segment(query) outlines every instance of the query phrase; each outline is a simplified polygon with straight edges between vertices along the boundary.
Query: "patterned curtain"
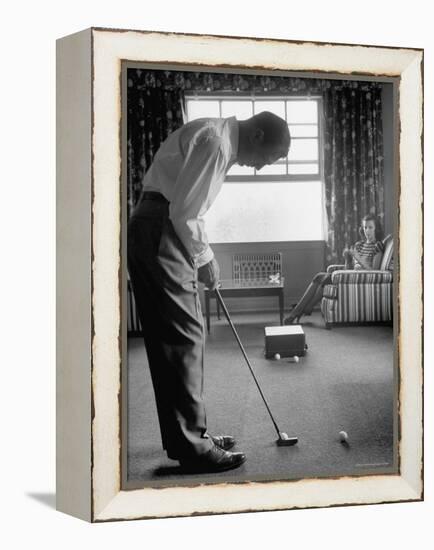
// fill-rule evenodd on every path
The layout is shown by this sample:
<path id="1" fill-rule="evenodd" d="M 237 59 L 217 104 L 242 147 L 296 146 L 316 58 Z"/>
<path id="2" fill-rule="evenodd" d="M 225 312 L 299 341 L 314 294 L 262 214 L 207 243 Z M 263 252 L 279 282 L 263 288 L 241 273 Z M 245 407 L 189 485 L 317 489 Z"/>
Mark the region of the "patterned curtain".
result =
<path id="1" fill-rule="evenodd" d="M 130 70 L 128 74 L 127 103 L 127 153 L 128 217 L 136 204 L 141 194 L 143 177 L 149 167 L 160 145 L 170 133 L 183 125 L 183 88 L 161 86 L 155 74 L 159 71 L 152 71 Z"/>
<path id="2" fill-rule="evenodd" d="M 383 222 L 384 212 L 383 160 L 383 143 L 381 85 L 374 83 L 346 82 L 341 85 L 337 84 L 324 91 L 324 130 L 325 138 L 324 165 L 326 208 L 328 217 L 328 240 L 327 263 L 341 263 L 343 249 L 360 239 L 358 231 L 362 217 L 370 213 L 378 216 Z"/>

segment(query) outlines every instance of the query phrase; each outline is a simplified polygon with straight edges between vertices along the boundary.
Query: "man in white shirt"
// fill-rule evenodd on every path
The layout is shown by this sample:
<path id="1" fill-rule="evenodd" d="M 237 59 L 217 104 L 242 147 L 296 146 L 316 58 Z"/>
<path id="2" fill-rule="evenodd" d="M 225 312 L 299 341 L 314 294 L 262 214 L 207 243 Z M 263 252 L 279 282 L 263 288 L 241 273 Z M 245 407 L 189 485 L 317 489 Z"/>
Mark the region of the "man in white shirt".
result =
<path id="1" fill-rule="evenodd" d="M 198 280 L 213 290 L 219 284 L 219 266 L 208 243 L 203 218 L 220 190 L 227 172 L 234 162 L 259 169 L 288 154 L 290 138 L 287 122 L 271 113 L 264 112 L 239 122 L 233 117 L 226 119 L 198 119 L 186 124 L 171 134 L 161 146 L 144 178 L 142 197 L 128 224 L 128 267 L 141 322 L 155 394 L 163 446 L 169 458 L 179 461 L 183 469 L 196 472 L 219 472 L 240 466 L 247 459 L 243 453 L 228 451 L 236 444 L 232 436 L 210 436 L 207 431 L 203 393 L 204 330 L 198 291 Z"/>

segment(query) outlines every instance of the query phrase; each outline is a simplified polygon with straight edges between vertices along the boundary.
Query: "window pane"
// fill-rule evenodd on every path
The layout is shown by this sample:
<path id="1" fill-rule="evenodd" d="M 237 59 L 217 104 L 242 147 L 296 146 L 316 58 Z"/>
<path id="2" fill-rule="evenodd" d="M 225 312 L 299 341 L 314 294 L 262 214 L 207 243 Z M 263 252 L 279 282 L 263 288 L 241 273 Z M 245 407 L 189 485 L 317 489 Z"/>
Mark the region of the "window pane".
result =
<path id="1" fill-rule="evenodd" d="M 205 215 L 207 234 L 210 243 L 227 243 L 323 240 L 323 225 L 322 183 L 314 178 L 308 182 L 289 182 L 239 183 L 233 182 L 223 185 L 222 189 L 212 206 Z"/>
<path id="2" fill-rule="evenodd" d="M 284 164 L 278 164 L 274 163 L 276 164 L 268 165 L 264 166 L 261 170 L 257 171 L 256 172 L 257 175 L 286 175 L 286 165 Z"/>
<path id="3" fill-rule="evenodd" d="M 206 117 L 220 117 L 219 106 L 219 102 L 214 100 L 206 101 L 197 99 L 199 100 L 187 100 L 187 118 L 189 121 L 194 119 Z"/>
<path id="4" fill-rule="evenodd" d="M 241 101 L 230 101 L 222 100 L 222 117 L 227 118 L 227 117 L 236 116 L 240 120 L 246 119 L 252 117 L 252 101 L 248 100 Z"/>
<path id="5" fill-rule="evenodd" d="M 318 137 L 318 125 L 289 125 L 289 128 L 291 137 Z"/>
<path id="6" fill-rule="evenodd" d="M 288 158 L 290 160 L 302 160 L 306 161 L 313 160 L 318 160 L 318 139 L 292 139 L 291 142 Z"/>
<path id="7" fill-rule="evenodd" d="M 255 114 L 259 113 L 263 111 L 269 111 L 284 119 L 285 119 L 285 106 L 283 100 L 267 101 L 259 100 L 255 100 Z"/>
<path id="8" fill-rule="evenodd" d="M 318 99 L 297 98 L 285 99 L 276 99 L 264 97 L 260 99 L 249 97 L 216 98 L 195 96 L 187 98 L 187 119 L 191 120 L 202 117 L 227 117 L 234 116 L 240 120 L 245 120 L 255 114 L 265 110 L 270 111 L 281 117 L 285 117 L 285 107 L 288 125 L 292 139 L 291 146 L 287 159 L 279 161 L 273 165 L 264 167 L 258 172 L 249 167 L 244 167 L 234 164 L 228 172 L 228 176 L 251 176 L 253 182 L 256 176 L 280 176 L 288 174 L 295 176 L 300 175 L 316 175 L 320 174 L 319 155 L 320 136 L 319 131 L 318 116 L 321 105 Z M 297 163 L 286 167 L 286 160 Z"/>
<path id="9" fill-rule="evenodd" d="M 288 168 L 289 174 L 295 175 L 306 174 L 318 174 L 319 172 L 319 167 L 318 163 L 315 163 L 311 164 L 289 164 Z"/>
<path id="10" fill-rule="evenodd" d="M 228 176 L 245 175 L 254 175 L 254 170 L 252 167 L 242 166 L 239 165 L 235 163 L 227 173 Z"/>
<path id="11" fill-rule="evenodd" d="M 318 117 L 317 100 L 294 100 L 292 101 L 287 101 L 287 118 L 289 123 L 317 123 Z"/>

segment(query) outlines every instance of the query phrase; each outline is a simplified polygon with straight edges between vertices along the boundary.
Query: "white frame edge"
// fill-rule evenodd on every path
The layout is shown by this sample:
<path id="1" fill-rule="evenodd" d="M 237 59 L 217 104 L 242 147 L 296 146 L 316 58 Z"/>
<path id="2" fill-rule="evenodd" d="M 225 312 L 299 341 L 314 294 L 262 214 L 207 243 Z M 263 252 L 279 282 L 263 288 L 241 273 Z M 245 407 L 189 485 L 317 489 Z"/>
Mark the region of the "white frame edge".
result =
<path id="1" fill-rule="evenodd" d="M 423 498 L 423 442 L 422 292 L 422 139 L 423 131 L 422 108 L 422 73 L 423 55 L 420 50 L 291 42 L 131 31 L 92 29 L 93 95 L 93 132 L 92 273 L 93 283 L 92 394 L 94 415 L 92 422 L 92 521 L 178 516 L 200 514 L 282 509 L 419 500 Z M 399 405 L 401 424 L 399 447 L 401 475 L 387 475 L 294 481 L 237 483 L 186 487 L 150 488 L 121 491 L 120 460 L 120 383 L 121 347 L 118 339 L 120 332 L 120 294 L 119 290 L 121 215 L 120 189 L 121 173 L 120 125 L 121 115 L 121 60 L 188 65 L 258 67 L 265 70 L 320 71 L 388 76 L 400 76 L 400 232 L 399 236 L 400 250 L 400 388 Z"/>
<path id="2" fill-rule="evenodd" d="M 91 168 L 92 164 L 91 123 L 92 118 L 91 105 L 92 82 L 91 29 L 58 40 L 56 46 L 56 235 L 56 463 L 56 505 L 59 510 L 89 521 L 91 517 L 91 347 L 92 330 L 91 307 Z"/>

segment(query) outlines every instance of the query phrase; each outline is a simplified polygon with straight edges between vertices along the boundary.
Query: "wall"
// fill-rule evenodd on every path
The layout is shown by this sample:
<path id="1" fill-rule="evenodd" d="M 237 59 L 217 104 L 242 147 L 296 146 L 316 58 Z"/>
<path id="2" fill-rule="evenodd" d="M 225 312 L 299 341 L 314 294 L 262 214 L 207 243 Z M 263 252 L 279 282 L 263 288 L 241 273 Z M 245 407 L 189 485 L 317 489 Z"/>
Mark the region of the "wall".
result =
<path id="1" fill-rule="evenodd" d="M 282 252 L 283 259 L 282 274 L 285 279 L 285 310 L 289 311 L 289 306 L 301 296 L 307 284 L 316 273 L 324 269 L 324 241 L 282 241 L 281 242 L 255 243 L 225 243 L 211 244 L 221 271 L 221 279 L 230 279 L 232 275 L 232 255 L 238 253 L 265 253 Z M 228 299 L 228 309 L 235 312 L 246 311 L 257 311 L 276 310 L 276 316 L 278 311 L 277 298 L 271 297 L 237 299 L 233 298 Z M 215 301 L 212 299 L 211 310 L 215 312 Z M 204 310 L 203 294 L 201 291 L 201 302 Z"/>

